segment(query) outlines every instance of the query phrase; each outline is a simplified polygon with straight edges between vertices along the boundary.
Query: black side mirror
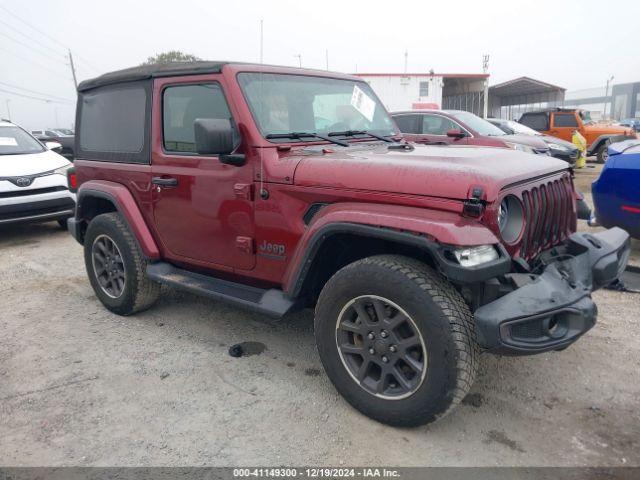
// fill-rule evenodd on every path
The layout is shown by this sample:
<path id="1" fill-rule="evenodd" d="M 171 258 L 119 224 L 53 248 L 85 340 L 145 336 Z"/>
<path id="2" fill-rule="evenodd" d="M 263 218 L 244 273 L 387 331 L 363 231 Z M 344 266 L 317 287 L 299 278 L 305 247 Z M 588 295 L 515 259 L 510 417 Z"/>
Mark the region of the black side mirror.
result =
<path id="1" fill-rule="evenodd" d="M 197 153 L 205 155 L 208 154 L 228 154 L 232 152 L 234 148 L 232 125 L 228 119 L 219 119 L 199 118 L 194 121 L 194 128 L 196 148 Z"/>

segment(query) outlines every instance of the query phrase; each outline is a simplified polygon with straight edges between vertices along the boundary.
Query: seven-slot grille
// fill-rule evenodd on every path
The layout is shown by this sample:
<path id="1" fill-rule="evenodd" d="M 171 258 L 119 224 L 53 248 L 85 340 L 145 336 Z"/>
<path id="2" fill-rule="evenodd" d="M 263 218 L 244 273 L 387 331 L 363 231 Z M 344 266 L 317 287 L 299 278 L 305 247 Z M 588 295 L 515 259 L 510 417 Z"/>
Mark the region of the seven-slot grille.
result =
<path id="1" fill-rule="evenodd" d="M 574 209 L 573 188 L 569 177 L 566 175 L 561 178 L 548 181 L 522 192 L 521 199 L 523 204 L 525 219 L 525 228 L 522 239 L 520 251 L 520 256 L 527 260 L 533 259 L 542 251 L 563 242 L 575 229 L 576 216 Z"/>

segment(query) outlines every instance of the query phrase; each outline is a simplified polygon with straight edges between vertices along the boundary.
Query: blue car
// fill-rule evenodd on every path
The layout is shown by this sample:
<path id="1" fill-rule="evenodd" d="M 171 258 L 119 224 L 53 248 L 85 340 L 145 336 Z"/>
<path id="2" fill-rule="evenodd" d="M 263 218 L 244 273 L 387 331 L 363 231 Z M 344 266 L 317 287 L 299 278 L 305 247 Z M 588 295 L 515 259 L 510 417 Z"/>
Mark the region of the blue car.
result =
<path id="1" fill-rule="evenodd" d="M 595 219 L 597 223 L 607 228 L 617 226 L 627 230 L 634 238 L 640 238 L 640 141 L 635 139 L 609 145 L 609 158 L 605 164 L 600 176 L 592 185 L 593 200 L 595 209 Z"/>

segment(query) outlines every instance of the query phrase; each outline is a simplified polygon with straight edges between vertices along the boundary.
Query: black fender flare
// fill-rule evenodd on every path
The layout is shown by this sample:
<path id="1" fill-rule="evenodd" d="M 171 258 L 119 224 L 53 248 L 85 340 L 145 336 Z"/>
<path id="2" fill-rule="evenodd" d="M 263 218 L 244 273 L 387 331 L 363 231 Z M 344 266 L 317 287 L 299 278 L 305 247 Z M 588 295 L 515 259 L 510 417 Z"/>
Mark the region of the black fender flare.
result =
<path id="1" fill-rule="evenodd" d="M 478 283 L 508 273 L 511 268 L 511 258 L 502 244 L 495 244 L 499 254 L 498 259 L 476 267 L 464 267 L 449 258 L 446 252 L 451 248 L 455 248 L 429 239 L 425 236 L 409 232 L 362 224 L 340 222 L 325 225 L 314 234 L 304 254 L 303 258 L 293 276 L 287 292 L 289 297 L 296 298 L 301 294 L 304 283 L 323 244 L 333 236 L 339 234 L 349 234 L 365 238 L 373 238 L 418 248 L 430 254 L 442 274 L 454 283 Z"/>

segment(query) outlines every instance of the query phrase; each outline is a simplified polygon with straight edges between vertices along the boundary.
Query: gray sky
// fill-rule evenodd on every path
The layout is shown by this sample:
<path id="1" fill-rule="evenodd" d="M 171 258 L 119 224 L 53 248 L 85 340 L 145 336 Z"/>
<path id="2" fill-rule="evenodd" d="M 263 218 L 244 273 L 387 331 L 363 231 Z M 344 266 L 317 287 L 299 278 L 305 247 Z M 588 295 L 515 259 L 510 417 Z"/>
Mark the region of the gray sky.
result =
<path id="1" fill-rule="evenodd" d="M 614 83 L 640 81 L 637 28 L 640 17 L 640 4 L 637 0 L 619 1 L 572 0 L 540 1 L 401 1 L 392 2 L 329 0 L 323 2 L 250 0 L 220 1 L 156 1 L 0 0 L 0 116 L 7 116 L 6 99 L 10 99 L 12 119 L 30 129 L 55 126 L 69 126 L 73 121 L 74 105 L 63 100 L 76 98 L 65 56 L 67 45 L 73 52 L 81 80 L 104 72 L 136 65 L 155 53 L 175 49 L 213 60 L 259 61 L 259 21 L 264 19 L 264 62 L 273 64 L 298 65 L 297 53 L 301 55 L 303 67 L 325 68 L 325 53 L 328 49 L 330 70 L 351 72 L 403 72 L 405 48 L 408 52 L 409 72 L 481 73 L 483 53 L 490 54 L 491 85 L 525 75 L 573 90 L 603 86 L 609 76 L 615 75 Z M 4 90 L 58 99 L 63 103 L 49 103 L 8 94 Z M 11 13 L 38 29 L 29 28 Z"/>

